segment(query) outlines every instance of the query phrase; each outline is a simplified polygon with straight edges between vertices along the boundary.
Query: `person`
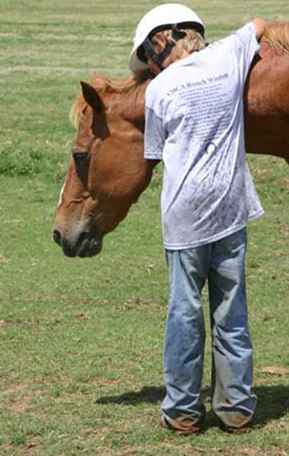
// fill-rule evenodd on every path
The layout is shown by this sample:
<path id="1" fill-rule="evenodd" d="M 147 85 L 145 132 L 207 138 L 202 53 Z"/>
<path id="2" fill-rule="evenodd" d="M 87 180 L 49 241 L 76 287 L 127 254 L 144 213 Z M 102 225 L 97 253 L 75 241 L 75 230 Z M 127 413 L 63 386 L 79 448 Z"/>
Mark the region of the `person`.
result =
<path id="1" fill-rule="evenodd" d="M 256 18 L 226 38 L 208 45 L 205 40 L 205 25 L 196 13 L 183 4 L 162 4 L 148 12 L 137 25 L 129 66 L 136 75 L 149 69 L 155 76 L 146 89 L 145 160 L 163 161 L 163 183 L 161 201 L 163 236 L 169 272 L 169 299 L 164 352 L 164 372 L 166 395 L 161 406 L 161 424 L 182 434 L 190 434 L 202 431 L 205 414 L 201 393 L 205 338 L 205 328 L 201 297 L 203 286 L 208 283 L 212 345 L 212 408 L 224 429 L 231 432 L 243 430 L 252 422 L 256 406 L 256 397 L 252 390 L 252 348 L 248 325 L 245 277 L 245 261 L 247 240 L 246 227 L 248 221 L 260 217 L 263 213 L 246 161 L 245 153 L 243 92 L 247 76 L 266 25 L 264 19 Z"/>

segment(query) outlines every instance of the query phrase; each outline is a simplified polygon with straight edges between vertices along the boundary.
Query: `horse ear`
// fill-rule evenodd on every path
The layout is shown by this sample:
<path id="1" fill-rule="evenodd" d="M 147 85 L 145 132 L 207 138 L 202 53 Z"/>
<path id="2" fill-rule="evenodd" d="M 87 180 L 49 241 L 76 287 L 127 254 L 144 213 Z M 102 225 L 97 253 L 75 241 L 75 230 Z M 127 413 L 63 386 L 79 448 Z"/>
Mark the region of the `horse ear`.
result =
<path id="1" fill-rule="evenodd" d="M 80 82 L 81 85 L 83 96 L 85 100 L 94 110 L 100 114 L 103 111 L 104 107 L 103 103 L 100 97 L 94 87 L 93 87 L 89 84 L 83 81 Z"/>

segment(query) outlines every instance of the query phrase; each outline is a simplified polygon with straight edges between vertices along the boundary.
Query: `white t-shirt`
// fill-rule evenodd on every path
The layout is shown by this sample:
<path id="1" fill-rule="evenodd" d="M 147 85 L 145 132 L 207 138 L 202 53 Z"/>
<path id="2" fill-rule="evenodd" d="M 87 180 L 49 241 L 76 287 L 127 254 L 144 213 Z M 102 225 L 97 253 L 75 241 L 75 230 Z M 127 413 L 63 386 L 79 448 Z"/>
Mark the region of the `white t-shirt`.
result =
<path id="1" fill-rule="evenodd" d="M 243 92 L 246 79 L 253 58 L 259 48 L 253 23 L 249 23 L 232 35 L 209 46 L 171 65 L 148 85 L 146 96 L 145 159 L 162 159 L 164 164 L 163 186 L 161 200 L 163 233 L 165 248 L 174 250 L 194 247 L 213 242 L 237 231 L 244 227 L 248 220 L 259 217 L 263 212 L 246 162 L 244 138 Z"/>

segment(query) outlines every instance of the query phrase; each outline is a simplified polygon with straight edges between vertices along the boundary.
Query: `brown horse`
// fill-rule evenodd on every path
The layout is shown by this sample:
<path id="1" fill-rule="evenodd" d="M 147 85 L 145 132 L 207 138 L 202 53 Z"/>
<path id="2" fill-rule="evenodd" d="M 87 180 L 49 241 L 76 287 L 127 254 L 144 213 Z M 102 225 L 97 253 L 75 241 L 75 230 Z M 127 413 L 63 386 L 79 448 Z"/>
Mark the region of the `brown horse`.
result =
<path id="1" fill-rule="evenodd" d="M 62 248 L 65 255 L 86 257 L 95 255 L 101 251 L 103 236 L 114 229 L 126 215 L 130 207 L 149 184 L 155 163 L 143 160 L 144 94 L 150 79 L 141 82 L 132 78 L 117 84 L 97 76 L 91 85 L 82 82 L 82 94 L 78 99 L 73 109 L 73 116 L 78 125 L 78 131 L 73 147 L 67 175 L 59 198 L 53 235 L 54 239 Z M 245 92 L 245 110 L 246 144 L 248 152 L 258 154 L 269 154 L 282 157 L 289 161 L 289 23 L 272 23 L 268 27 L 261 44 L 261 49 L 251 68 Z"/>

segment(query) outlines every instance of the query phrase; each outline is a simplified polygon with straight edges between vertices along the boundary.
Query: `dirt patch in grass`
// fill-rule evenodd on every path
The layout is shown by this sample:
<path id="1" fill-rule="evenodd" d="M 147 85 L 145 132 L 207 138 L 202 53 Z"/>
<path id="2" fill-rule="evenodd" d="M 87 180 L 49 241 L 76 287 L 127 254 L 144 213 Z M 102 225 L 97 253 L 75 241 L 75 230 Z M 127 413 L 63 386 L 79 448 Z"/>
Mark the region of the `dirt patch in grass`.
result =
<path id="1" fill-rule="evenodd" d="M 0 255 L 0 264 L 4 264 L 8 262 L 8 259 L 4 256 Z"/>
<path id="2" fill-rule="evenodd" d="M 102 441 L 105 437 L 105 436 L 111 432 L 111 428 L 109 427 L 101 427 L 99 428 L 87 428 L 80 431 L 80 433 L 81 437 L 88 438 L 86 437 L 93 436 L 98 436 Z"/>
<path id="3" fill-rule="evenodd" d="M 7 408 L 11 411 L 17 414 L 24 413 L 29 407 L 33 398 L 32 394 L 29 393 L 25 394 L 25 391 L 29 389 L 29 385 L 25 384 L 14 384 L 16 385 L 11 385 L 6 389 L 1 392 L 7 397 L 6 402 Z"/>
<path id="4" fill-rule="evenodd" d="M 20 391 L 22 391 L 28 388 L 28 385 L 26 384 L 16 384 L 14 385 L 10 385 L 8 386 L 10 387 L 3 391 L 5 394 L 9 394 L 9 395 L 17 393 Z"/>
<path id="5" fill-rule="evenodd" d="M 240 455 L 238 456 L 288 456 L 288 453 L 284 450 L 282 448 L 270 449 L 267 450 L 254 448 L 253 447 L 249 447 L 247 448 L 241 448 L 238 453 L 237 451 L 236 453 L 236 449 L 232 450 L 228 450 L 231 452 L 227 453 L 225 449 L 223 454 L 225 456 L 232 456 L 238 454 Z"/>
<path id="6" fill-rule="evenodd" d="M 242 447 L 236 447 L 214 448 L 207 449 L 209 448 L 194 447 L 185 445 L 181 447 L 181 451 L 175 454 L 181 455 L 196 456 L 203 455 L 218 456 L 222 455 L 223 456 L 289 456 L 285 449 L 279 448 L 271 448 L 266 450 L 259 448 L 246 446 Z M 172 454 L 169 450 L 166 454 Z M 170 447 L 168 445 L 168 450 Z M 140 453 L 136 453 L 139 455 Z"/>
<path id="7" fill-rule="evenodd" d="M 110 450 L 105 451 L 102 453 L 104 456 L 108 455 L 123 456 L 149 456 L 161 454 L 180 456 L 253 456 L 288 456 L 288 453 L 283 448 L 277 448 L 265 450 L 260 448 L 250 447 L 243 447 L 209 448 L 203 448 L 196 446 L 192 443 L 187 445 L 182 445 L 179 447 L 173 444 L 172 445 L 168 444 L 162 445 L 162 450 L 160 454 L 160 447 L 150 447 L 150 446 L 135 448 L 124 448 L 119 452 L 114 452 Z"/>
<path id="8" fill-rule="evenodd" d="M 240 449 L 240 451 L 239 455 L 242 456 L 288 456 L 288 455 L 287 451 L 282 449 L 283 448 L 269 449 L 268 450 L 252 448 L 249 447 L 247 448 Z M 231 456 L 238 454 L 235 448 L 235 451 L 232 451 L 228 454 Z M 225 452 L 224 455 L 226 454 Z"/>
<path id="9" fill-rule="evenodd" d="M 259 369 L 261 373 L 271 376 L 276 376 L 280 377 L 285 376 L 287 377 L 289 373 L 289 369 L 284 367 L 278 366 L 268 366 L 264 367 L 261 367 L 263 368 Z"/>
<path id="10" fill-rule="evenodd" d="M 26 395 L 22 397 L 20 398 L 22 399 L 14 399 L 10 400 L 8 404 L 8 408 L 15 413 L 19 414 L 22 413 L 26 412 L 29 408 L 30 405 L 33 398 L 31 395 Z"/>
<path id="11" fill-rule="evenodd" d="M 289 178 L 285 177 L 282 178 L 277 181 L 277 184 L 282 188 L 284 188 L 289 191 Z"/>
<path id="12" fill-rule="evenodd" d="M 35 325 L 39 325 L 39 320 L 37 319 L 32 318 L 31 320 L 23 319 L 17 319 L 19 318 L 15 319 L 0 320 L 0 328 L 5 328 L 11 326 L 22 326 Z"/>
<path id="13" fill-rule="evenodd" d="M 106 386 L 117 385 L 121 383 L 121 380 L 116 379 L 102 378 L 96 378 L 89 382 L 90 383 L 97 386 Z"/>
<path id="14" fill-rule="evenodd" d="M 258 168 L 254 168 L 254 174 L 259 183 L 266 183 L 269 179 L 273 177 L 274 175 L 272 168 L 268 168 L 264 167 L 265 168 L 259 167 Z"/>

